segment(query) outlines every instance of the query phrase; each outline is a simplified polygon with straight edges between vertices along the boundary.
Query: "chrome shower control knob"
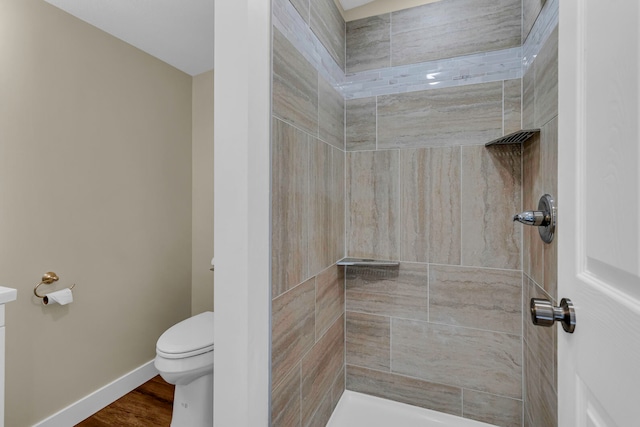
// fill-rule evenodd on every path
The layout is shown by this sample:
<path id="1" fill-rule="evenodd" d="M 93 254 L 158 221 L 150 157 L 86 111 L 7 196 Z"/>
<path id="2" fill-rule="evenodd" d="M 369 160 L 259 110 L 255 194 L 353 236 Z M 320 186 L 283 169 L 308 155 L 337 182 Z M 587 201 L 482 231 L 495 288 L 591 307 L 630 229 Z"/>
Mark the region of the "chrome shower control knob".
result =
<path id="1" fill-rule="evenodd" d="M 517 221 L 526 225 L 539 227 L 539 233 L 542 239 L 546 243 L 551 243 L 554 237 L 556 222 L 556 210 L 554 200 L 552 196 L 547 193 L 540 198 L 537 211 L 527 211 L 517 214 L 513 217 L 513 221 Z"/>
<path id="2" fill-rule="evenodd" d="M 575 311 L 571 300 L 564 298 L 561 301 L 560 306 L 554 307 L 550 301 L 545 299 L 532 298 L 530 302 L 530 309 L 532 322 L 534 325 L 541 326 L 550 327 L 557 321 L 561 321 L 564 330 L 569 333 L 573 333 L 575 329 L 576 321 Z"/>

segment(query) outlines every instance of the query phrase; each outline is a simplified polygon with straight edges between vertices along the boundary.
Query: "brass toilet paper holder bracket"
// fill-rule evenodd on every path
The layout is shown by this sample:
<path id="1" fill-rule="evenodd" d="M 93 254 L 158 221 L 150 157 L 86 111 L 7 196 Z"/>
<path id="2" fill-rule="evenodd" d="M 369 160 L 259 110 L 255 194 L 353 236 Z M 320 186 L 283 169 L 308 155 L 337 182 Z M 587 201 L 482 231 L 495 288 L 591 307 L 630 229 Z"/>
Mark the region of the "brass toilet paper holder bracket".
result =
<path id="1" fill-rule="evenodd" d="M 41 295 L 38 293 L 38 289 L 42 284 L 48 285 L 53 283 L 59 280 L 59 278 L 56 273 L 52 272 L 46 272 L 42 277 L 41 282 L 37 284 L 34 288 L 34 295 L 39 298 L 43 298 L 47 295 Z M 73 289 L 75 286 L 75 284 L 72 284 L 69 288 L 69 289 Z"/>

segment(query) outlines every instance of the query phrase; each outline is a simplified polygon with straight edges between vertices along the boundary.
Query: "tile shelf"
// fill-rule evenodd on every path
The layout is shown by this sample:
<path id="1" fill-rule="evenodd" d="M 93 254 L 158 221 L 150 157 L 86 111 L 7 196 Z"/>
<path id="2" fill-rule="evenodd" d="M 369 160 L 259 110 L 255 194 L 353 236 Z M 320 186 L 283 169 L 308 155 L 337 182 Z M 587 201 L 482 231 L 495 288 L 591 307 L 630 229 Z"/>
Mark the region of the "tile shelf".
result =
<path id="1" fill-rule="evenodd" d="M 486 143 L 485 146 L 499 145 L 514 144 L 518 144 L 523 143 L 533 136 L 539 133 L 541 129 L 523 129 L 498 138 Z"/>
<path id="2" fill-rule="evenodd" d="M 380 260 L 373 259 L 351 258 L 347 257 L 337 262 L 338 267 L 339 266 L 368 267 L 398 267 L 400 263 L 396 261 Z"/>

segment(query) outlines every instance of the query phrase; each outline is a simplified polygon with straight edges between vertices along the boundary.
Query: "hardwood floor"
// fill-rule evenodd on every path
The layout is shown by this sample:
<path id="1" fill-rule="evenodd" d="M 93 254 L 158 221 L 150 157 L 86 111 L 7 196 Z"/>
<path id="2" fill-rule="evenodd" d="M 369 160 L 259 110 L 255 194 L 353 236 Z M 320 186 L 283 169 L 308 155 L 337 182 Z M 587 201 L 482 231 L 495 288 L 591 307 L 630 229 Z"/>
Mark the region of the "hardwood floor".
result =
<path id="1" fill-rule="evenodd" d="M 174 390 L 174 386 L 165 382 L 159 375 L 149 381 L 78 424 L 77 427 L 164 427 L 170 426 Z"/>

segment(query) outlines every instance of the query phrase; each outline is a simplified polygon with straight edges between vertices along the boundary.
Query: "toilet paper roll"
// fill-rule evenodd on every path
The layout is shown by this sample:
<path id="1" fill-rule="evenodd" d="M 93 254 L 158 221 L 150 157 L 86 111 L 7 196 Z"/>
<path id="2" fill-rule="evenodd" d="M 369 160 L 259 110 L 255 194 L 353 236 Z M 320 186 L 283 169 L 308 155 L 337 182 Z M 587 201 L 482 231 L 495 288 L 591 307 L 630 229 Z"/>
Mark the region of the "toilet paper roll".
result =
<path id="1" fill-rule="evenodd" d="M 66 288 L 61 290 L 49 293 L 44 296 L 43 301 L 43 305 L 56 304 L 65 305 L 73 302 L 73 298 L 72 289 Z"/>

